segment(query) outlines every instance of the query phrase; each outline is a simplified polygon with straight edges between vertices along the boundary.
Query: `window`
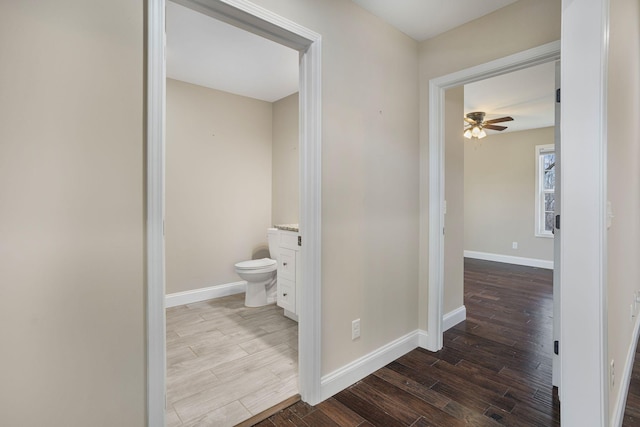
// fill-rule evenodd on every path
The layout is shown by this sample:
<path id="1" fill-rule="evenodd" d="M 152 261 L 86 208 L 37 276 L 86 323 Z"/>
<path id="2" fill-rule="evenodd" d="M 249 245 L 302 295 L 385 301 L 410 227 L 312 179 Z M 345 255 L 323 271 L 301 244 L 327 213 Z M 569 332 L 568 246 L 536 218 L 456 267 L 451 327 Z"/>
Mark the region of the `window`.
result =
<path id="1" fill-rule="evenodd" d="M 535 224 L 535 235 L 539 237 L 553 237 L 555 201 L 555 148 L 553 144 L 536 146 L 536 183 Z"/>

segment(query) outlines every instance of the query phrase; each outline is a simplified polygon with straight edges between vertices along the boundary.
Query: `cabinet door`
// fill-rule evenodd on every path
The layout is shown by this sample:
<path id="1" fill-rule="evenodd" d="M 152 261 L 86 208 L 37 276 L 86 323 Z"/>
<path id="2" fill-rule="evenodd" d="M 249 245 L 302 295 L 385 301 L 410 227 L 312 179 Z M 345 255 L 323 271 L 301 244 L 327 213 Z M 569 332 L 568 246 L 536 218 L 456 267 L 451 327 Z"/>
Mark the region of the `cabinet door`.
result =
<path id="1" fill-rule="evenodd" d="M 296 295 L 295 282 L 291 280 L 284 278 L 279 277 L 277 281 L 277 305 L 293 313 L 297 312 L 296 311 Z"/>
<path id="2" fill-rule="evenodd" d="M 294 250 L 280 248 L 280 256 L 278 268 L 277 272 L 278 278 L 284 278 L 295 282 L 296 276 L 296 254 Z"/>

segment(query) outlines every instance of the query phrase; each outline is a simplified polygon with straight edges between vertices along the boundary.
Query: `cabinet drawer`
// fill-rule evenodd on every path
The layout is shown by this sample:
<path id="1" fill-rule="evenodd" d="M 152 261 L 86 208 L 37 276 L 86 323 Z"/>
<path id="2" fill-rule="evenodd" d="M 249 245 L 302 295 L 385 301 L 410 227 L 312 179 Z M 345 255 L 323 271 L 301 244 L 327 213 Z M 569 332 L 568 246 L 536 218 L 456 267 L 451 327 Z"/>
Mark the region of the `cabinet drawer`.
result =
<path id="1" fill-rule="evenodd" d="M 284 278 L 278 278 L 277 283 L 277 305 L 291 312 L 296 313 L 296 307 L 295 282 Z"/>
<path id="2" fill-rule="evenodd" d="M 279 261 L 277 272 L 278 278 L 283 278 L 295 281 L 296 263 L 296 252 L 290 249 L 286 249 L 280 248 Z"/>
<path id="3" fill-rule="evenodd" d="M 279 246 L 282 248 L 297 250 L 299 249 L 298 242 L 298 233 L 294 232 L 280 230 L 279 234 L 280 238 L 280 242 Z"/>

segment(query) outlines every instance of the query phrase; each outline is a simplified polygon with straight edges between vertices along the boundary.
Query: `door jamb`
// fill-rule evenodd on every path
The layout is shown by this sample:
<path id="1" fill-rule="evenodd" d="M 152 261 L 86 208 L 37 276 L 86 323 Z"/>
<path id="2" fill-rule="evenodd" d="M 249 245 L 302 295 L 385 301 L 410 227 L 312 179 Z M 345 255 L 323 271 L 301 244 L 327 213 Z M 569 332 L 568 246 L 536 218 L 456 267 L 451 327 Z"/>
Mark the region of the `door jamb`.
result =
<path id="1" fill-rule="evenodd" d="M 313 405 L 320 402 L 321 394 L 321 162 L 321 36 L 316 33 L 245 0 L 178 0 L 180 4 L 290 47 L 300 52 L 299 102 L 300 152 L 300 233 L 303 237 L 304 249 L 301 253 L 303 284 L 299 321 L 299 383 L 301 399 Z M 165 104 L 166 100 L 165 23 L 165 0 L 147 0 L 146 115 L 146 221 L 147 363 L 147 426 L 165 425 L 166 350 L 165 335 L 165 268 L 164 249 L 165 157 Z"/>

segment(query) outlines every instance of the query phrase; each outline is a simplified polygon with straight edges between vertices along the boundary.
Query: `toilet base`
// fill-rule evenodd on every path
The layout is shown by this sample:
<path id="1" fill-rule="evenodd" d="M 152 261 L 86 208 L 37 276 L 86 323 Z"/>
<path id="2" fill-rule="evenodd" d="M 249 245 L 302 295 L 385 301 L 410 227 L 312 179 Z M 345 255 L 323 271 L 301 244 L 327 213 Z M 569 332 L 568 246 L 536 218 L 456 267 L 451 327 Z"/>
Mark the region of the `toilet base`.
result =
<path id="1" fill-rule="evenodd" d="M 266 289 L 264 284 L 260 283 L 247 283 L 246 291 L 245 296 L 245 306 L 250 307 L 259 307 L 267 305 Z"/>
<path id="2" fill-rule="evenodd" d="M 263 282 L 247 282 L 245 297 L 245 306 L 253 308 L 265 306 L 275 302 L 275 280 L 270 280 Z"/>

